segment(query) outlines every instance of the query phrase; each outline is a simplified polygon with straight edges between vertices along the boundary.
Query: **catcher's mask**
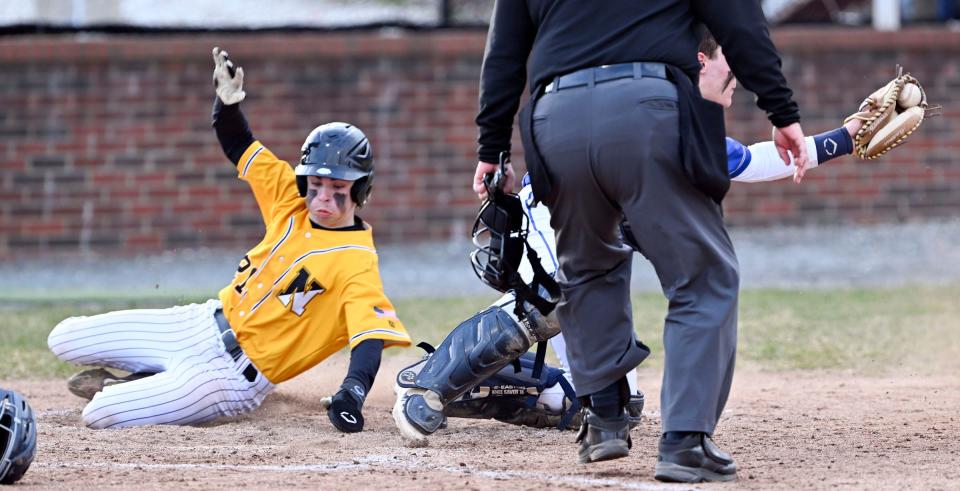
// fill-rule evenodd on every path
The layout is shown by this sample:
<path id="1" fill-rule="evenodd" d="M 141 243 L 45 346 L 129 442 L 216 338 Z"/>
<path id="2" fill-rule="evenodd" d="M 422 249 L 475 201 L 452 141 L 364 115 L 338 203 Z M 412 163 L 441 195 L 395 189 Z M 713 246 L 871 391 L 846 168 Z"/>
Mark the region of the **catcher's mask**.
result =
<path id="1" fill-rule="evenodd" d="M 483 181 L 489 196 L 481 207 L 472 230 L 473 243 L 476 249 L 470 254 L 471 263 L 476 274 L 484 283 L 501 292 L 514 291 L 518 299 L 517 310 L 521 311 L 524 300 L 533 305 L 544 315 L 548 315 L 559 301 L 560 289 L 553 277 L 545 272 L 534 249 L 527 244 L 528 222 L 518 195 L 502 191 L 505 174 L 505 166 L 509 159 L 505 152 L 501 156 L 500 167 L 495 174 L 488 174 Z M 525 248 L 534 273 L 533 283 L 526 285 L 519 272 Z M 546 299 L 541 295 L 541 291 L 546 294 Z"/>
<path id="2" fill-rule="evenodd" d="M 11 484 L 19 480 L 31 465 L 35 454 L 36 446 L 36 425 L 33 411 L 25 399 L 16 392 L 0 389 L 0 484 Z"/>
<path id="3" fill-rule="evenodd" d="M 372 147 L 363 132 L 357 127 L 347 123 L 334 122 L 318 126 L 307 137 L 302 147 L 300 164 L 295 167 L 298 190 L 302 198 L 306 196 L 308 176 L 327 177 L 355 182 L 351 188 L 351 198 L 360 208 L 365 204 L 372 189 L 374 170 Z"/>

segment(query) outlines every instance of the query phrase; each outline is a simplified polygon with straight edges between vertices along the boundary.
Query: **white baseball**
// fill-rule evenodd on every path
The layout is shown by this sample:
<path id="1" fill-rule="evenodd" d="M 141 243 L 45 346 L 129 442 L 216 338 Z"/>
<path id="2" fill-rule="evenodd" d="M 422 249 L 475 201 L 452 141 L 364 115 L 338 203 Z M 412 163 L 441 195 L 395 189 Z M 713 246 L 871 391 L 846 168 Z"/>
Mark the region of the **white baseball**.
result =
<path id="1" fill-rule="evenodd" d="M 898 105 L 904 109 L 916 106 L 921 102 L 922 97 L 920 88 L 915 83 L 907 83 L 900 92 L 898 99 Z"/>

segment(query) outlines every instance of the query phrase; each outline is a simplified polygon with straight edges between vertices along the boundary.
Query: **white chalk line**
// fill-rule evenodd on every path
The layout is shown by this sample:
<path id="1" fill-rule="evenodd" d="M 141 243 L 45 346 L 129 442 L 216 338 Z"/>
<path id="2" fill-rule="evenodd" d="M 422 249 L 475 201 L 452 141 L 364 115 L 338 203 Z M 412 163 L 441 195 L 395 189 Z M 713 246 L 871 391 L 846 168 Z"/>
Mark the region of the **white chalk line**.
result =
<path id="1" fill-rule="evenodd" d="M 610 478 L 594 478 L 579 476 L 560 475 L 528 471 L 502 471 L 480 470 L 467 466 L 448 466 L 419 462 L 415 464 L 401 461 L 387 455 L 368 455 L 351 461 L 327 464 L 271 465 L 219 464 L 197 463 L 162 464 L 152 463 L 113 463 L 109 462 L 89 463 L 56 463 L 38 462 L 33 465 L 40 468 L 59 469 L 67 468 L 76 469 L 145 470 L 215 470 L 251 472 L 301 473 L 305 472 L 328 473 L 357 470 L 366 470 L 377 467 L 396 468 L 412 471 L 439 471 L 455 474 L 497 479 L 523 479 L 544 481 L 548 483 L 563 483 L 584 486 L 613 486 L 625 489 L 654 490 L 677 489 L 676 485 L 636 482 Z"/>

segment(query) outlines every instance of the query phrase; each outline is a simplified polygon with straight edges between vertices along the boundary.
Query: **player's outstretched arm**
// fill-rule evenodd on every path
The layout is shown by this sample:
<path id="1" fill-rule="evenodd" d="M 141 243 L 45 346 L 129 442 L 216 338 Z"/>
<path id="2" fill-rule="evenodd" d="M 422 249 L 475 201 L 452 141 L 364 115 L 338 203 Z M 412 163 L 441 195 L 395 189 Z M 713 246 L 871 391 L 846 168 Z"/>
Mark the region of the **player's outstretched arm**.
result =
<path id="1" fill-rule="evenodd" d="M 728 160 L 731 179 L 740 182 L 762 182 L 776 180 L 794 176 L 797 171 L 792 155 L 788 165 L 784 166 L 780 154 L 772 141 L 756 143 L 747 147 L 728 137 Z M 849 154 L 854 150 L 852 137 L 859 129 L 861 122 L 855 120 L 846 122 L 843 126 L 833 130 L 804 138 L 805 147 L 808 158 L 807 170 L 813 169 L 832 159 Z"/>
<path id="2" fill-rule="evenodd" d="M 384 341 L 379 339 L 368 339 L 360 343 L 351 350 L 350 361 L 348 372 L 337 394 L 321 399 L 321 407 L 327 411 L 327 415 L 334 427 L 343 432 L 350 433 L 363 431 L 364 419 L 362 413 L 362 407 L 368 393 L 372 386 L 380 365 Z"/>

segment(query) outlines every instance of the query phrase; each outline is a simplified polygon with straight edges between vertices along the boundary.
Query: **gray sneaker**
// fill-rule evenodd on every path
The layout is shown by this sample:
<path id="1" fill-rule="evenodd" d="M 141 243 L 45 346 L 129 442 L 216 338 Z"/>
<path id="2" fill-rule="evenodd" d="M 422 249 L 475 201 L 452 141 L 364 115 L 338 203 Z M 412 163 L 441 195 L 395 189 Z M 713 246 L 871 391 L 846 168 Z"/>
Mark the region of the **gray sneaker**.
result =
<path id="1" fill-rule="evenodd" d="M 125 376 L 116 375 L 102 367 L 81 372 L 74 375 L 68 379 L 67 385 L 70 392 L 79 397 L 90 400 L 105 387 L 108 386 L 140 379 L 153 375 L 153 373 L 135 373 Z"/>
<path id="2" fill-rule="evenodd" d="M 615 459 L 627 456 L 632 443 L 629 433 L 629 418 L 626 411 L 622 411 L 619 417 L 609 419 L 600 417 L 589 408 L 584 408 L 582 422 L 576 441 L 580 444 L 578 452 L 580 463 L 589 463 Z"/>

